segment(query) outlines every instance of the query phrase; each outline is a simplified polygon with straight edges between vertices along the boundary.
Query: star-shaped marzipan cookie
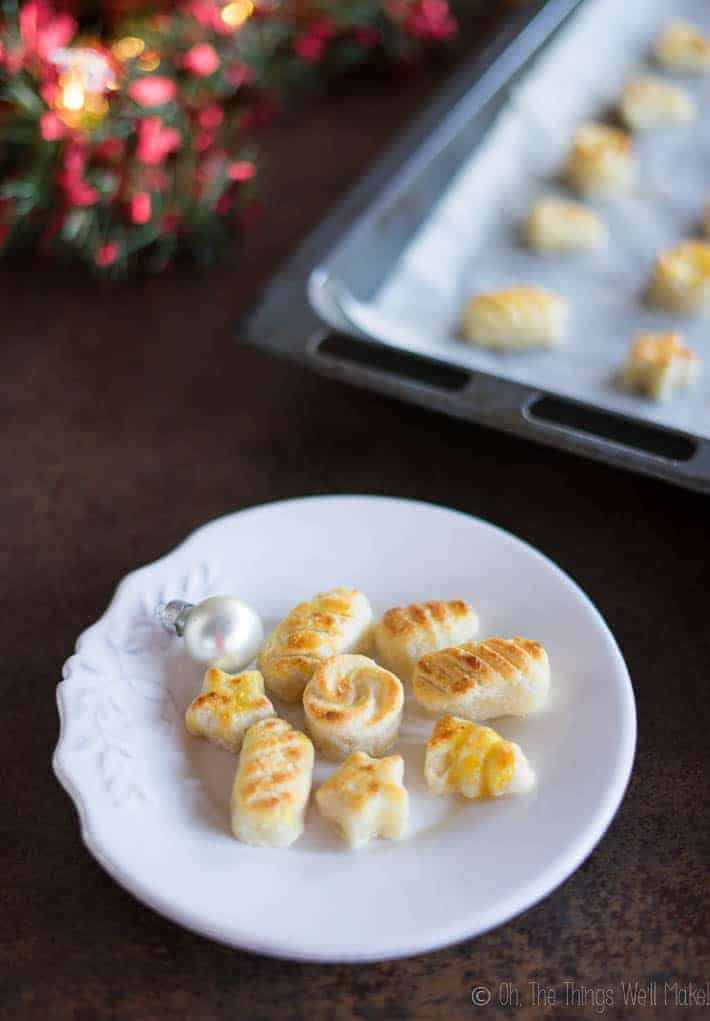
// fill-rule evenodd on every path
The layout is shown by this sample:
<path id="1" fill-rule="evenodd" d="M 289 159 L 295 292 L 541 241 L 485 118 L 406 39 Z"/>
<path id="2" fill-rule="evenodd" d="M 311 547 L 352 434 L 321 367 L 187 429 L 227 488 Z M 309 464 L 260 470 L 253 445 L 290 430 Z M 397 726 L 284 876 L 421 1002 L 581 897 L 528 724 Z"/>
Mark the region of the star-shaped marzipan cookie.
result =
<path id="1" fill-rule="evenodd" d="M 409 810 L 408 794 L 403 784 L 404 763 L 400 755 L 376 759 L 363 752 L 352 753 L 317 791 L 316 799 L 320 812 L 342 838 L 354 848 L 364 846 L 372 837 L 402 838 L 406 831 Z"/>
<path id="2" fill-rule="evenodd" d="M 246 730 L 255 723 L 276 714 L 273 705 L 265 694 L 263 677 L 259 671 L 246 671 L 233 675 L 216 668 L 209 668 L 205 675 L 201 692 L 192 702 L 187 710 L 185 720 L 186 729 L 191 735 L 202 737 L 219 746 L 235 753 L 239 751 Z"/>

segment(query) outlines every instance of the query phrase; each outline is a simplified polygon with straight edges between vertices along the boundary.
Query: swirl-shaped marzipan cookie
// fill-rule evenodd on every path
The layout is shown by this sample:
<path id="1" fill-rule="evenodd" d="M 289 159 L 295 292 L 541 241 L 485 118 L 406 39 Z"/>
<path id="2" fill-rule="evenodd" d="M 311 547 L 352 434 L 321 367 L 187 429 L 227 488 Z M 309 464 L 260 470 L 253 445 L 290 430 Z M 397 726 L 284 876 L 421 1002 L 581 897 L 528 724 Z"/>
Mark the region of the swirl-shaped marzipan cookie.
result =
<path id="1" fill-rule="evenodd" d="M 340 760 L 355 751 L 363 751 L 372 756 L 380 756 L 391 748 L 396 739 L 401 722 L 404 700 L 403 686 L 399 679 L 367 657 L 360 655 L 338 655 L 329 659 L 316 670 L 305 689 L 303 699 L 307 730 L 319 750 L 330 759 Z"/>
<path id="2" fill-rule="evenodd" d="M 277 627 L 263 645 L 257 660 L 257 667 L 263 674 L 268 690 L 276 696 L 290 702 L 300 701 L 306 685 L 316 668 L 327 659 L 336 654 L 369 652 L 372 640 L 373 613 L 366 596 L 358 590 L 340 588 L 321 594 L 295 607 Z"/>
<path id="3" fill-rule="evenodd" d="M 416 665 L 412 683 L 416 700 L 428 711 L 435 714 L 452 714 L 475 722 L 508 715 L 523 716 L 540 708 L 547 698 L 550 682 L 550 666 L 546 651 L 540 643 L 517 637 L 513 639 L 495 638 L 470 642 L 423 656 Z"/>

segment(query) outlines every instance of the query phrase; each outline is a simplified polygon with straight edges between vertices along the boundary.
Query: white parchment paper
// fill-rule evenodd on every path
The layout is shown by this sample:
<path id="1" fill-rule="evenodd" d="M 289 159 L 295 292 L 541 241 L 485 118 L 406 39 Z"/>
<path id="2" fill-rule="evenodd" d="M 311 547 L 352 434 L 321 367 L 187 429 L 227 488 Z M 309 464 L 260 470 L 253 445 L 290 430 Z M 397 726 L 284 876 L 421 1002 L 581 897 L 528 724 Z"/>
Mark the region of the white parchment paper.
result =
<path id="1" fill-rule="evenodd" d="M 710 0 L 588 0 L 519 86 L 482 145 L 459 172 L 372 301 L 381 341 L 546 389 L 619 412 L 710 437 L 710 322 L 668 315 L 643 305 L 642 297 L 657 251 L 700 233 L 703 208 L 710 197 L 710 76 L 671 75 L 653 65 L 650 49 L 658 30 L 670 18 L 687 17 L 710 33 Z M 596 203 L 610 227 L 611 243 L 597 253 L 545 257 L 526 249 L 519 241 L 520 225 L 534 199 L 549 192 L 565 193 L 558 176 L 575 131 L 581 121 L 605 116 L 614 105 L 627 78 L 645 69 L 685 84 L 697 101 L 700 118 L 693 124 L 637 137 L 641 181 L 634 195 Z M 455 338 L 462 305 L 473 293 L 516 283 L 539 284 L 564 294 L 572 305 L 568 341 L 562 350 L 521 354 L 497 354 L 470 347 Z M 614 378 L 637 331 L 678 328 L 705 360 L 704 373 L 698 388 L 663 406 L 618 389 Z"/>

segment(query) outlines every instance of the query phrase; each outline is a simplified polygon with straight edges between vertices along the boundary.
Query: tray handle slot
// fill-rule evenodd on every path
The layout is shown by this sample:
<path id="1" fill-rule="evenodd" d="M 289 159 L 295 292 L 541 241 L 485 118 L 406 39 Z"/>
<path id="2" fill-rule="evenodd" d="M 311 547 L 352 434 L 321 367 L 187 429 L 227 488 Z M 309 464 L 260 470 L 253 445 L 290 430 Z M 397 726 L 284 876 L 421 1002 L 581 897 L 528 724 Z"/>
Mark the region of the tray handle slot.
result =
<path id="1" fill-rule="evenodd" d="M 524 417 L 532 423 L 570 431 L 604 442 L 614 443 L 653 456 L 676 462 L 690 461 L 697 453 L 697 444 L 688 436 L 611 413 L 549 395 L 534 397 L 524 409 Z"/>
<path id="2" fill-rule="evenodd" d="M 395 377 L 449 392 L 463 391 L 469 383 L 470 375 L 467 371 L 424 356 L 405 352 L 363 339 L 355 339 L 343 333 L 330 333 L 318 338 L 312 348 L 313 353 L 349 362 L 364 368 L 386 373 Z"/>

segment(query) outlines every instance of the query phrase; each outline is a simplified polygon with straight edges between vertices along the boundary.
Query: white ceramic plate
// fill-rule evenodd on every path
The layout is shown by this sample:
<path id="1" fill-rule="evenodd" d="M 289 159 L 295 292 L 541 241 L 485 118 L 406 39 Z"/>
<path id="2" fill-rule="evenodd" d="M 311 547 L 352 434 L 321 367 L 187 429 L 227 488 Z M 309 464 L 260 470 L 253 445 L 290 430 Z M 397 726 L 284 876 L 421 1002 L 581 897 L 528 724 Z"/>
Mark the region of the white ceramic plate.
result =
<path id="1" fill-rule="evenodd" d="M 505 532 L 470 516 L 418 502 L 357 496 L 308 498 L 267 505 L 219 519 L 197 531 L 173 553 L 125 578 L 105 615 L 81 636 L 57 692 L 62 730 L 54 761 L 56 773 L 78 807 L 85 844 L 111 875 L 144 903 L 184 926 L 234 946 L 287 958 L 323 961 L 366 961 L 415 954 L 476 935 L 514 916 L 550 892 L 581 864 L 607 828 L 622 798 L 632 767 L 636 729 L 633 695 L 625 663 L 602 617 L 575 584 L 543 555 Z M 228 808 L 235 758 L 185 734 L 181 717 L 201 683 L 201 671 L 155 622 L 155 607 L 167 597 L 198 601 L 209 594 L 234 593 L 254 604 L 270 627 L 299 600 L 339 585 L 363 588 L 377 612 L 397 604 L 434 598 L 467 598 L 481 615 L 481 636 L 521 634 L 545 643 L 553 668 L 552 696 L 546 709 L 534 719 L 498 721 L 498 730 L 521 744 L 539 775 L 534 794 L 482 803 L 430 796 L 423 781 L 424 746 L 433 724 L 408 697 L 398 749 L 406 761 L 405 781 L 411 796 L 410 835 L 403 842 L 374 841 L 367 850 L 352 852 L 329 832 L 311 804 L 305 834 L 289 849 L 259 849 L 240 844 L 229 835 Z M 276 705 L 295 725 L 302 722 L 301 709 Z M 314 784 L 318 785 L 334 767 L 319 759 Z"/>

